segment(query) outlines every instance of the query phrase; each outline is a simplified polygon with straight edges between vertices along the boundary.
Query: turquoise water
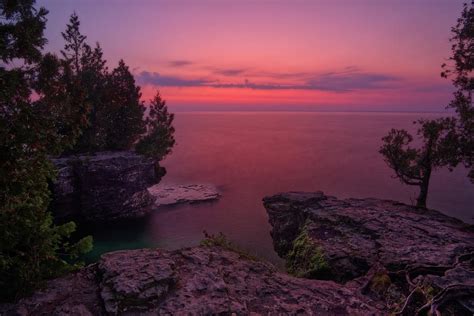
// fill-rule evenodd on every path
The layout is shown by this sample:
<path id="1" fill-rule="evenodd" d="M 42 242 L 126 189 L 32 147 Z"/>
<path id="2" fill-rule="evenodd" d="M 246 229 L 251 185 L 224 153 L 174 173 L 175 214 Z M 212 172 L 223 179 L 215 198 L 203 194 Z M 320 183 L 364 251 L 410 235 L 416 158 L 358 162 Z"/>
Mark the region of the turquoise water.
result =
<path id="1" fill-rule="evenodd" d="M 374 197 L 412 203 L 416 197 L 416 188 L 403 185 L 398 180 L 393 178 L 391 170 L 386 166 L 378 152 L 382 138 L 391 127 L 413 129 L 412 122 L 421 117 L 436 117 L 440 114 L 394 113 L 312 113 L 270 112 L 198 113 L 177 113 L 175 122 L 177 145 L 163 163 L 168 172 L 163 181 L 169 183 L 210 183 L 216 185 L 222 193 L 222 198 L 216 202 L 169 207 L 155 210 L 146 219 L 98 228 L 89 228 L 95 238 L 95 249 L 89 258 L 93 260 L 101 253 L 112 250 L 146 247 L 159 247 L 170 249 L 195 245 L 203 238 L 203 230 L 213 233 L 222 232 L 237 244 L 253 253 L 276 263 L 280 262 L 273 249 L 267 215 L 260 200 L 265 196 L 284 191 L 297 190 L 310 191 L 321 190 L 330 195 L 341 197 Z M 466 177 L 467 171 L 460 168 L 451 173 L 446 170 L 437 171 L 433 175 L 428 200 L 428 206 L 473 224 L 474 187 Z"/>

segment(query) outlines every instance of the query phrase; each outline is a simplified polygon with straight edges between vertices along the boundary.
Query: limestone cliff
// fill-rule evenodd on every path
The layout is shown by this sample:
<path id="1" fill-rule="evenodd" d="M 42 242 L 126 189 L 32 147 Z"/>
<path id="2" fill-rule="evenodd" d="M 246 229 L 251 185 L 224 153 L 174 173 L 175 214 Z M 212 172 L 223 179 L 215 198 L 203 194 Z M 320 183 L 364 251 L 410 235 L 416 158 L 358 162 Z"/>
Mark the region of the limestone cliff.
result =
<path id="1" fill-rule="evenodd" d="M 159 181 L 155 173 L 155 164 L 153 160 L 129 151 L 121 151 L 119 152 L 102 152 L 91 155 L 77 155 L 53 160 L 58 170 L 58 177 L 52 185 L 53 197 L 51 205 L 55 217 L 61 221 L 68 220 L 101 222 L 127 218 L 139 217 L 145 215 L 154 201 L 146 189 Z"/>

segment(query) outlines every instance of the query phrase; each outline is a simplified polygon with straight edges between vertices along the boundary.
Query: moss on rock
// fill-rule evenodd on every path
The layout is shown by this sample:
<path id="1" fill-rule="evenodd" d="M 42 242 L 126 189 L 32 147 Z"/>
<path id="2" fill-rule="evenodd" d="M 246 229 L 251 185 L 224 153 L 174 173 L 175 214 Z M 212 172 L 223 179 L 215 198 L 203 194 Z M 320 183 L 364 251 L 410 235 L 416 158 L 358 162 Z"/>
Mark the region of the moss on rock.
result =
<path id="1" fill-rule="evenodd" d="M 216 235 L 207 233 L 205 230 L 204 233 L 205 239 L 201 240 L 200 245 L 206 247 L 212 247 L 217 246 L 222 248 L 239 254 L 242 258 L 253 261 L 261 261 L 257 256 L 252 254 L 248 251 L 241 248 L 233 243 L 221 232 Z"/>
<path id="2" fill-rule="evenodd" d="M 330 270 L 329 265 L 326 259 L 322 248 L 312 241 L 308 234 L 307 230 L 304 229 L 293 242 L 292 248 L 286 258 L 286 267 L 288 272 L 293 275 L 300 277 L 319 279 L 329 279 Z"/>
<path id="3" fill-rule="evenodd" d="M 388 289 L 392 283 L 391 279 L 388 274 L 384 273 L 379 273 L 375 274 L 371 281 L 370 286 L 371 290 L 379 294 L 384 294 Z"/>

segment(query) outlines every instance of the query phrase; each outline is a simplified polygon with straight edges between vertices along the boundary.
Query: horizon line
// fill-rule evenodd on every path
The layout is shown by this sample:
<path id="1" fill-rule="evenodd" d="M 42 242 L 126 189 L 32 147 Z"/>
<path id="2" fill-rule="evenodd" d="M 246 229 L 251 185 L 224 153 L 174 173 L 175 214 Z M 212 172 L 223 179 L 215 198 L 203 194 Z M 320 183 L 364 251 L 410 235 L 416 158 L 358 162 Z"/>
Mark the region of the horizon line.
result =
<path id="1" fill-rule="evenodd" d="M 252 112 L 279 112 L 302 113 L 412 113 L 414 114 L 419 113 L 442 114 L 454 114 L 454 111 L 441 111 L 419 110 L 414 111 L 402 110 L 292 110 L 288 109 L 268 110 L 257 109 L 237 110 L 217 110 L 219 109 L 213 110 L 196 109 L 194 110 L 185 110 L 181 109 L 175 110 L 171 109 L 173 113 L 194 113 L 198 112 L 209 113 L 218 113 L 223 112 L 227 113 Z"/>

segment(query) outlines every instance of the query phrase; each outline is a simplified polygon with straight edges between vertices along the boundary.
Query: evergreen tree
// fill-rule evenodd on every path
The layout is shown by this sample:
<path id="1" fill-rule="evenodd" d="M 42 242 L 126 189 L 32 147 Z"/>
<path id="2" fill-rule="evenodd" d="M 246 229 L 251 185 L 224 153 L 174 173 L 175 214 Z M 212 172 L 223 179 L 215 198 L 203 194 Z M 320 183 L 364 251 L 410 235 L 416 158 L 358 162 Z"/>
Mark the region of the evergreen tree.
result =
<path id="1" fill-rule="evenodd" d="M 66 43 L 64 48 L 61 52 L 64 58 L 64 60 L 71 64 L 72 70 L 77 74 L 81 71 L 81 59 L 83 54 L 87 53 L 88 46 L 85 41 L 87 37 L 80 33 L 80 22 L 78 17 L 76 13 L 73 13 L 71 16 L 65 32 L 61 32 L 62 36 Z"/>
<path id="2" fill-rule="evenodd" d="M 174 119 L 174 114 L 168 112 L 165 100 L 162 99 L 160 94 L 158 91 L 150 103 L 148 116 L 145 121 L 146 125 L 146 133 L 136 146 L 136 151 L 140 153 L 153 158 L 158 162 L 162 160 L 166 155 L 170 153 L 172 148 L 175 144 L 174 133 L 175 130 L 172 124 Z"/>
<path id="3" fill-rule="evenodd" d="M 88 106 L 87 117 L 87 125 L 82 131 L 82 133 L 75 146 L 73 151 L 78 152 L 82 152 L 102 150 L 106 147 L 106 133 L 101 123 L 97 118 L 101 112 L 105 111 L 104 97 L 107 74 L 106 62 L 103 58 L 103 51 L 98 43 L 93 50 L 86 41 L 87 37 L 80 32 L 80 22 L 78 16 L 74 12 L 71 16 L 65 32 L 62 33 L 65 43 L 64 49 L 61 52 L 63 57 L 62 64 L 67 70 L 64 74 L 63 79 L 66 85 L 69 94 L 74 95 L 80 94 L 83 98 L 82 102 Z"/>
<path id="4" fill-rule="evenodd" d="M 68 64 L 64 63 L 54 55 L 48 53 L 42 59 L 37 68 L 37 78 L 33 83 L 33 87 L 37 93 L 39 98 L 35 103 L 35 107 L 40 114 L 39 115 L 44 118 L 45 123 L 49 123 L 50 129 L 56 132 L 56 139 L 60 144 L 62 149 L 70 149 L 81 134 L 87 123 L 87 119 L 90 109 L 86 101 L 84 91 L 81 87 L 80 83 L 76 78 L 72 81 L 64 80 L 69 77 L 70 69 L 68 69 Z M 76 85 L 74 89 L 70 87 Z"/>
<path id="5" fill-rule="evenodd" d="M 118 67 L 109 72 L 106 66 L 106 62 L 103 57 L 103 51 L 98 43 L 93 50 L 86 41 L 87 37 L 80 32 L 80 22 L 78 16 L 74 13 L 70 18 L 66 31 L 62 33 L 65 43 L 64 49 L 62 52 L 64 65 L 69 67 L 70 71 L 64 79 L 68 86 L 69 94 L 79 94 L 73 90 L 78 90 L 84 94 L 84 102 L 90 107 L 87 116 L 87 127 L 83 129 L 82 134 L 72 152 L 85 152 L 107 150 L 126 150 L 131 148 L 145 130 L 145 124 L 143 120 L 144 106 L 140 99 L 141 95 L 140 90 L 128 68 L 122 59 L 119 63 Z"/>
<path id="6" fill-rule="evenodd" d="M 105 99 L 107 103 L 106 111 L 102 112 L 99 120 L 104 126 L 106 137 L 106 148 L 111 150 L 130 149 L 145 131 L 145 122 L 143 121 L 144 105 L 140 99 L 141 97 L 140 87 L 136 86 L 134 77 L 130 72 L 123 60 L 120 60 L 117 68 L 113 69 L 107 80 L 106 95 Z"/>
<path id="7" fill-rule="evenodd" d="M 0 23 L 0 52 L 2 61 L 7 64 L 14 59 L 22 59 L 25 64 L 29 65 L 39 61 L 42 58 L 41 49 L 47 41 L 43 36 L 43 32 L 46 24 L 46 16 L 48 12 L 44 7 L 37 10 L 33 8 L 34 0 L 17 0 L 13 1 L 5 0 L 1 0 L 0 5 L 2 21 Z"/>
<path id="8" fill-rule="evenodd" d="M 0 300 L 4 301 L 13 299 L 28 293 L 45 279 L 72 268 L 68 262 L 77 258 L 78 254 L 91 248 L 91 239 L 87 237 L 74 244 L 69 244 L 67 240 L 76 227 L 73 222 L 58 226 L 53 224 L 52 217 L 48 211 L 49 197 L 48 182 L 54 175 L 54 169 L 48 157 L 51 154 L 59 154 L 70 141 L 66 140 L 64 131 L 58 130 L 57 126 L 65 126 L 57 115 L 61 111 L 51 108 L 55 115 L 51 115 L 46 109 L 44 98 L 35 103 L 31 100 L 32 88 L 37 87 L 53 97 L 61 88 L 56 89 L 53 84 L 36 83 L 37 78 L 57 78 L 57 60 L 50 56 L 42 57 L 41 50 L 46 41 L 43 36 L 47 12 L 44 8 L 34 9 L 34 0 L 0 0 L 0 55 L 4 64 L 0 66 L 0 166 Z M 78 128 L 67 125 L 74 130 Z"/>
<path id="9" fill-rule="evenodd" d="M 86 102 L 90 107 L 90 111 L 88 115 L 88 125 L 84 130 L 75 147 L 75 151 L 81 152 L 103 150 L 106 146 L 106 133 L 104 124 L 97 118 L 101 116 L 101 112 L 107 111 L 106 88 L 106 82 L 108 78 L 107 67 L 105 66 L 106 62 L 103 58 L 103 54 L 102 49 L 98 43 L 93 50 L 86 44 L 84 52 L 80 60 L 81 69 L 80 73 L 76 75 L 85 94 Z"/>

